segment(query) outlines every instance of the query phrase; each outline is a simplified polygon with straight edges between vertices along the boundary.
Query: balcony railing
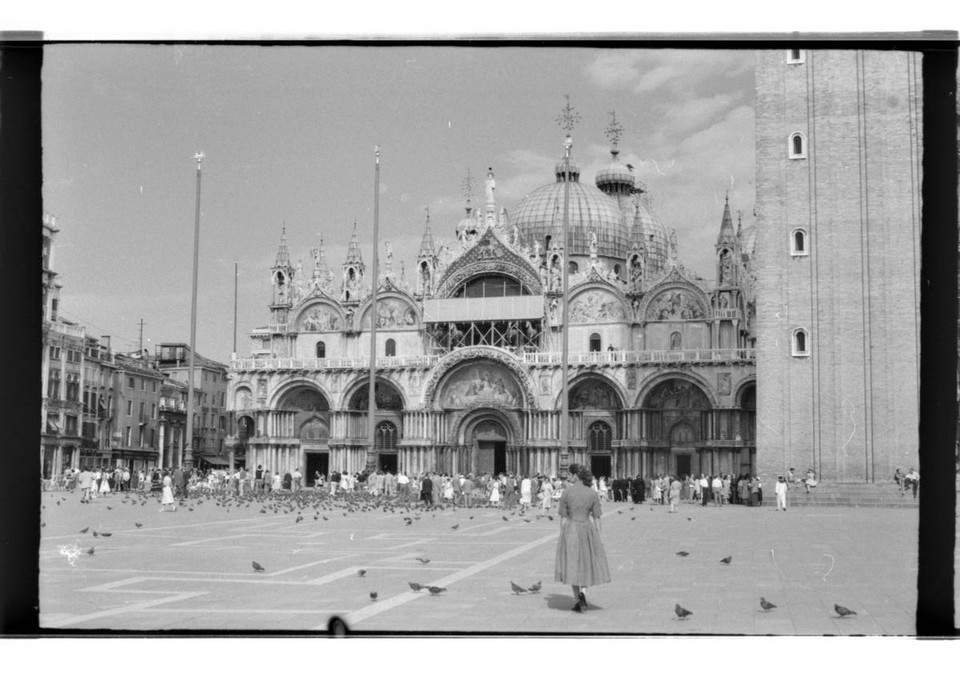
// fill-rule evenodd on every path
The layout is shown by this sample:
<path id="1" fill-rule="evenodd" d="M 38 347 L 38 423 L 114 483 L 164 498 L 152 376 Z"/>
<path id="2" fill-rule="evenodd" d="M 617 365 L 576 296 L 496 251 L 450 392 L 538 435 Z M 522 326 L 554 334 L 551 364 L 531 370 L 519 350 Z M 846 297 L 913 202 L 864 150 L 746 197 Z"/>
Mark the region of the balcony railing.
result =
<path id="1" fill-rule="evenodd" d="M 756 362 L 756 348 L 734 348 L 730 349 L 712 349 L 613 351 L 569 353 L 569 363 L 573 365 L 615 364 L 654 364 Z M 335 369 L 360 369 L 369 367 L 369 357 L 349 358 L 300 359 L 296 358 L 252 358 L 236 359 L 231 362 L 231 370 L 312 370 Z M 420 356 L 377 357 L 377 367 L 384 368 L 430 368 L 439 361 L 441 355 L 422 355 Z M 560 363 L 560 352 L 526 352 L 518 355 L 518 359 L 526 364 L 547 365 Z"/>
<path id="2" fill-rule="evenodd" d="M 80 338 L 85 338 L 85 327 L 70 325 L 55 321 L 49 321 L 49 329 L 54 332 L 73 337 Z"/>
<path id="3" fill-rule="evenodd" d="M 723 308 L 714 310 L 714 319 L 738 319 L 742 317 L 739 310 L 735 308 Z"/>

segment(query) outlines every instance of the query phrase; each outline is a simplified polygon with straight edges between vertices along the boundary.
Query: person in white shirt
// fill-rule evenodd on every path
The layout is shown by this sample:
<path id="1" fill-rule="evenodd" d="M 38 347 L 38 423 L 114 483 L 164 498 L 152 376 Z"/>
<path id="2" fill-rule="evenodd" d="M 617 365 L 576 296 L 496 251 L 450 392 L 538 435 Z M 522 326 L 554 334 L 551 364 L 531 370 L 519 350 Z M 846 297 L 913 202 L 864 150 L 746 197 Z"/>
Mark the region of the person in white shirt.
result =
<path id="1" fill-rule="evenodd" d="M 708 481 L 706 475 L 701 475 L 699 483 L 700 487 L 700 495 L 701 505 L 706 506 L 708 499 Z"/>
<path id="2" fill-rule="evenodd" d="M 783 476 L 779 476 L 775 487 L 775 491 L 777 503 L 777 511 L 781 510 L 786 511 L 787 509 L 787 493 L 788 485 Z"/>
<path id="3" fill-rule="evenodd" d="M 409 490 L 408 486 L 409 484 L 409 479 L 401 470 L 396 477 L 396 481 L 398 489 L 398 493 L 400 498 L 406 498 Z"/>
<path id="4" fill-rule="evenodd" d="M 293 471 L 292 476 L 292 491 L 295 493 L 299 491 L 301 487 L 302 474 L 298 468 Z"/>
<path id="5" fill-rule="evenodd" d="M 712 486 L 713 498 L 716 505 L 722 505 L 722 481 L 719 476 L 715 476 L 712 481 Z"/>

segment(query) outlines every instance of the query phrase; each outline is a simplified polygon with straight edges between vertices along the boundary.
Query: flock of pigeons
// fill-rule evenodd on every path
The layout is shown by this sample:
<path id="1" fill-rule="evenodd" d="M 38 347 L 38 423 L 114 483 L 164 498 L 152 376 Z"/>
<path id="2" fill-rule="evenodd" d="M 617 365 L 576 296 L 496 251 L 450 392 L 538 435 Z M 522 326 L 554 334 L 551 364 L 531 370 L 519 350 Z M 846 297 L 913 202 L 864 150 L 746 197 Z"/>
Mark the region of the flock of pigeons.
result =
<path id="1" fill-rule="evenodd" d="M 358 513 L 400 513 L 406 527 L 421 519 L 425 511 L 414 498 L 399 499 L 372 495 L 363 490 L 332 496 L 325 493 L 304 492 L 279 496 L 275 494 L 254 493 L 239 497 L 223 491 L 215 492 L 203 491 L 191 498 L 179 502 L 193 512 L 191 501 L 198 506 L 210 501 L 228 513 L 232 509 L 247 509 L 259 502 L 261 514 L 295 514 L 295 525 L 305 520 L 304 512 L 313 513 L 312 521 L 329 521 L 331 515 L 341 513 L 345 517 Z M 133 496 L 129 492 L 119 499 L 119 503 L 144 506 L 154 497 L 138 492 Z M 540 593 L 542 586 L 542 580 L 526 588 L 511 581 L 510 586 L 514 595 Z M 409 586 L 416 594 L 426 589 L 432 596 L 447 592 L 445 587 L 409 582 Z M 685 620 L 694 613 L 677 603 L 674 610 L 678 620 Z M 841 619 L 858 613 L 835 603 L 834 609 Z M 767 614 L 778 606 L 760 597 L 760 609 Z M 523 508 L 509 513 L 528 523 L 532 522 Z M 437 509 L 467 510 L 451 504 L 429 509 L 435 518 Z M 253 572 L 261 573 L 267 571 L 259 562 L 252 561 Z M 109 538 L 113 533 L 93 530 L 92 536 Z M 535 519 L 555 520 L 553 515 L 537 513 Z M 730 566 L 733 555 L 721 558 L 720 563 Z M 372 601 L 377 601 L 378 593 L 372 590 L 369 595 Z M 688 557 L 691 553 L 678 550 L 677 557 Z M 358 577 L 365 577 L 368 569 L 359 569 Z M 430 558 L 418 557 L 419 562 L 426 564 L 430 562 Z M 459 530 L 460 522 L 451 526 L 452 531 Z M 91 547 L 85 553 L 95 555 L 95 548 Z M 512 521 L 505 513 L 501 518 L 506 522 Z M 91 528 L 86 526 L 80 533 L 85 535 Z M 142 528 L 143 523 L 135 522 L 135 528 Z M 68 499 L 62 497 L 56 505 Z M 112 510 L 113 506 L 106 505 L 106 510 Z M 620 509 L 617 514 L 625 514 Z"/>

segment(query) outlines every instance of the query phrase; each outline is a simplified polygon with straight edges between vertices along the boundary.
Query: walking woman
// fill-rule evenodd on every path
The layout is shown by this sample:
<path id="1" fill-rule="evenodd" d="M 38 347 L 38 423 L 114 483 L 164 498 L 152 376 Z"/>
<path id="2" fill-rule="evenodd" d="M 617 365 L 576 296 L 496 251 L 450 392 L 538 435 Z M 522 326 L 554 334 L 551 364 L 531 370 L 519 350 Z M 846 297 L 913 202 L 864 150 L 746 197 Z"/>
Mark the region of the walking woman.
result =
<path id="1" fill-rule="evenodd" d="M 172 507 L 172 511 L 176 512 L 177 508 L 173 495 L 172 484 L 172 480 L 169 474 L 164 473 L 162 484 L 162 503 L 160 512 L 164 512 L 168 506 Z"/>
<path id="2" fill-rule="evenodd" d="M 592 475 L 589 469 L 573 463 L 569 469 L 570 484 L 561 495 L 558 511 L 561 518 L 560 537 L 556 551 L 555 580 L 571 585 L 576 603 L 572 610 L 580 614 L 588 610 L 584 588 L 610 582 L 611 578 L 604 548 L 600 536 L 602 511 L 599 496 L 591 488 Z"/>

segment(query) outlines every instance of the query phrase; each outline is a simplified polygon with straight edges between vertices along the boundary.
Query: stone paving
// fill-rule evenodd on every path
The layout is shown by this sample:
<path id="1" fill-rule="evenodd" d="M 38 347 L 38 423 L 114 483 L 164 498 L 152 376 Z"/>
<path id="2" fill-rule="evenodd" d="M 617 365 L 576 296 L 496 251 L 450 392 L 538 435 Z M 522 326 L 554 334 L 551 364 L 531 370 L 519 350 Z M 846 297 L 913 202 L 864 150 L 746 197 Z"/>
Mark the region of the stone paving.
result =
<path id="1" fill-rule="evenodd" d="M 256 500 L 248 506 L 217 507 L 213 499 L 191 499 L 175 513 L 159 513 L 159 501 L 111 496 L 80 505 L 78 493 L 44 492 L 40 554 L 40 623 L 42 628 L 93 630 L 174 630 L 325 631 L 332 616 L 340 616 L 353 631 L 582 634 L 911 635 L 915 632 L 918 512 L 914 509 L 802 507 L 778 513 L 769 503 L 760 508 L 681 505 L 674 515 L 663 506 L 604 503 L 603 537 L 614 581 L 588 590 L 589 612 L 573 614 L 570 588 L 552 580 L 559 519 L 482 507 L 416 512 L 303 507 L 300 522 L 297 509 L 266 507 Z M 442 594 L 413 593 L 410 581 L 448 588 Z M 512 594 L 510 581 L 525 587 L 542 581 L 539 594 Z M 843 619 L 833 611 L 836 602 L 858 612 Z M 694 613 L 684 621 L 673 613 L 677 602 Z M 758 606 L 761 595 L 778 606 L 767 614 Z M 266 571 L 255 573 L 251 562 L 258 561 Z"/>

